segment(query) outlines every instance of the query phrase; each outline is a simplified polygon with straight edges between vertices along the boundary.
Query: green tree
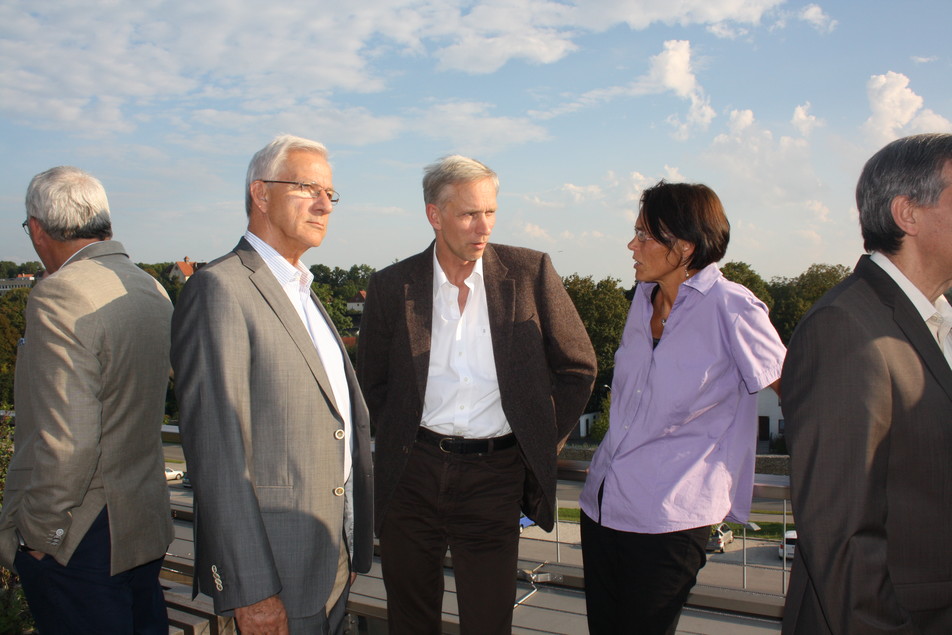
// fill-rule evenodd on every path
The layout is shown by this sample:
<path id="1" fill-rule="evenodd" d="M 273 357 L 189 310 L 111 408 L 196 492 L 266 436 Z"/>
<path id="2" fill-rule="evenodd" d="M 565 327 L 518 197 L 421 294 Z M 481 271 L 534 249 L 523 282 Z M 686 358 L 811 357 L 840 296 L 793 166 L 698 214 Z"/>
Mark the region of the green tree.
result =
<path id="1" fill-rule="evenodd" d="M 42 264 L 37 261 L 29 261 L 22 264 L 18 264 L 11 261 L 0 261 L 0 278 L 14 278 L 20 274 L 35 274 L 43 269 Z"/>
<path id="2" fill-rule="evenodd" d="M 16 575 L 4 568 L 0 568 L 0 633 L 28 633 L 33 632 L 32 617 Z M 0 493 L 3 490 L 8 467 L 13 454 L 14 436 L 14 424 L 13 417 L 6 415 L 0 415 Z"/>
<path id="3" fill-rule="evenodd" d="M 346 309 L 346 301 L 340 298 L 335 297 L 329 285 L 315 282 L 312 285 L 312 289 L 318 297 L 323 305 L 338 332 L 342 334 L 353 327 L 353 322 Z"/>
<path id="4" fill-rule="evenodd" d="M 367 288 L 370 276 L 374 273 L 375 269 L 366 264 L 354 265 L 348 270 L 337 267 L 332 269 L 325 265 L 319 264 L 310 267 L 315 283 L 327 286 L 334 297 L 341 299 L 346 303 L 359 291 Z"/>
<path id="5" fill-rule="evenodd" d="M 733 261 L 725 264 L 720 267 L 722 274 L 729 280 L 742 285 L 748 289 L 769 308 L 773 307 L 774 300 L 768 288 L 767 282 L 758 274 L 747 263 L 738 261 Z"/>
<path id="6" fill-rule="evenodd" d="M 28 297 L 30 292 L 30 288 L 16 288 L 0 295 L 0 315 L 4 315 L 8 319 L 16 338 L 20 338 L 25 330 L 25 313 Z"/>
<path id="7" fill-rule="evenodd" d="M 172 278 L 170 274 L 174 263 L 170 262 L 163 262 L 153 264 L 137 263 L 138 266 L 157 280 L 164 288 L 173 304 L 175 304 L 184 284 L 176 278 Z"/>
<path id="8" fill-rule="evenodd" d="M 774 277 L 768 285 L 769 292 L 775 301 L 770 317 L 784 344 L 788 343 L 799 321 L 816 301 L 851 273 L 851 269 L 843 265 L 813 264 L 805 272 L 794 278 Z"/>
<path id="9" fill-rule="evenodd" d="M 610 413 L 611 395 L 610 391 L 605 391 L 604 395 L 600 401 L 598 414 L 595 419 L 590 430 L 589 439 L 595 443 L 600 443 L 604 438 L 608 431 L 610 424 Z"/>
<path id="10" fill-rule="evenodd" d="M 591 276 L 581 277 L 576 273 L 562 279 L 563 283 L 579 314 L 595 349 L 598 366 L 597 385 L 610 384 L 614 363 L 614 355 L 619 345 L 630 304 L 618 279 L 609 277 L 597 282 Z"/>

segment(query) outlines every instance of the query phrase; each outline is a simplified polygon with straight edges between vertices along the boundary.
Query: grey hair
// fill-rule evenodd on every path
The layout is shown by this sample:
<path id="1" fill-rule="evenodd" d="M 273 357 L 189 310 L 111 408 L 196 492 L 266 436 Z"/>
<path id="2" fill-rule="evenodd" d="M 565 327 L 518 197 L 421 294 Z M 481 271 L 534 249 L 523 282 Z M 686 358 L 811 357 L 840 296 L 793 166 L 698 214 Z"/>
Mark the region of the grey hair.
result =
<path id="1" fill-rule="evenodd" d="M 867 161 L 859 178 L 856 189 L 856 199 L 865 251 L 877 251 L 894 255 L 900 248 L 904 232 L 894 221 L 891 210 L 892 200 L 898 196 L 905 196 L 920 205 L 929 206 L 936 204 L 943 190 L 952 183 L 946 183 L 941 174 L 947 162 L 952 161 L 952 134 L 941 134 L 935 133 L 909 136 L 893 141 L 880 150 Z"/>
<path id="2" fill-rule="evenodd" d="M 321 143 L 308 139 L 287 134 L 283 134 L 276 137 L 266 146 L 257 152 L 250 161 L 246 177 L 245 190 L 246 214 L 250 217 L 253 207 L 253 201 L 250 190 L 250 186 L 254 181 L 274 179 L 284 167 L 289 153 L 295 151 L 305 151 L 314 153 L 322 157 L 327 162 L 328 154 L 326 147 Z"/>
<path id="3" fill-rule="evenodd" d="M 70 166 L 58 166 L 34 176 L 28 188 L 25 201 L 27 216 L 35 218 L 50 237 L 57 241 L 94 238 L 104 240 L 112 237 L 111 220 L 108 201 L 104 188 L 99 180 L 78 168 Z"/>
<path id="4" fill-rule="evenodd" d="M 499 182 L 497 174 L 485 165 L 477 160 L 459 155 L 451 155 L 442 158 L 436 162 L 425 167 L 423 181 L 424 202 L 428 205 L 432 204 L 441 205 L 446 194 L 445 190 L 449 186 L 461 183 L 480 181 L 487 178 L 491 179 L 497 194 L 499 189 Z"/>

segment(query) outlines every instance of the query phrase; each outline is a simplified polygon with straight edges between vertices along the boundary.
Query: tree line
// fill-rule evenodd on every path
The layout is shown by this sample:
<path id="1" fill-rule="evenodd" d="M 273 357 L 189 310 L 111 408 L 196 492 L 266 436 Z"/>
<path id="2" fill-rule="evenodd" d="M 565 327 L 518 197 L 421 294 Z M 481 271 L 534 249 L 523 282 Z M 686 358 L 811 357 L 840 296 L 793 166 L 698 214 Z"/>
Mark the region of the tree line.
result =
<path id="1" fill-rule="evenodd" d="M 579 313 L 595 349 L 599 370 L 596 387 L 590 408 L 597 409 L 613 374 L 614 354 L 620 340 L 634 288 L 623 286 L 620 280 L 610 277 L 597 281 L 592 277 L 573 274 L 563 278 L 563 282 Z M 850 269 L 842 265 L 813 264 L 802 274 L 792 278 L 776 277 L 767 282 L 745 262 L 728 262 L 720 267 L 726 278 L 746 286 L 771 309 L 770 317 L 784 343 L 788 342 L 797 323 L 815 301 L 850 273 Z M 314 277 L 312 288 L 321 300 L 335 325 L 342 334 L 352 334 L 359 330 L 359 313 L 347 311 L 347 304 L 359 291 L 366 290 L 369 278 L 376 270 L 366 264 L 354 265 L 348 269 L 317 264 L 309 268 Z M 0 296 L 0 409 L 13 404 L 13 384 L 17 342 L 24 330 L 24 311 L 30 289 L 25 288 L 10 291 Z M 184 284 L 171 275 L 174 262 L 148 264 L 138 263 L 140 267 L 158 280 L 175 304 Z M 14 277 L 20 273 L 37 273 L 42 267 L 37 261 L 18 265 L 9 261 L 0 261 L 0 277 Z M 174 397 L 170 391 L 167 406 L 168 415 L 175 414 Z"/>

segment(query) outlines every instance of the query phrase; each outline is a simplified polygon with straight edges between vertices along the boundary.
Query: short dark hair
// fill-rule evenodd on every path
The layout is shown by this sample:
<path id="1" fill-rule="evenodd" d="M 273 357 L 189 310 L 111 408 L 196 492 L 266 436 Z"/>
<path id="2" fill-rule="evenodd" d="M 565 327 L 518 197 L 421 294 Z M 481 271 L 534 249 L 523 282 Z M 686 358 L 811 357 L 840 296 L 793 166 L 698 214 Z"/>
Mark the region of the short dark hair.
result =
<path id="1" fill-rule="evenodd" d="M 662 181 L 643 191 L 640 202 L 640 213 L 646 230 L 658 242 L 672 249 L 676 239 L 692 243 L 695 247 L 694 252 L 686 264 L 688 268 L 698 270 L 723 258 L 730 240 L 730 225 L 726 217 L 722 203 L 714 191 L 704 184 L 672 183 Z"/>
<path id="2" fill-rule="evenodd" d="M 905 233 L 893 220 L 891 208 L 893 199 L 898 196 L 905 196 L 920 205 L 935 205 L 944 189 L 952 183 L 945 183 L 942 174 L 945 165 L 952 160 L 952 134 L 921 134 L 901 138 L 886 145 L 867 161 L 859 178 L 856 189 L 856 200 L 865 251 L 877 251 L 892 255 L 899 250 Z"/>

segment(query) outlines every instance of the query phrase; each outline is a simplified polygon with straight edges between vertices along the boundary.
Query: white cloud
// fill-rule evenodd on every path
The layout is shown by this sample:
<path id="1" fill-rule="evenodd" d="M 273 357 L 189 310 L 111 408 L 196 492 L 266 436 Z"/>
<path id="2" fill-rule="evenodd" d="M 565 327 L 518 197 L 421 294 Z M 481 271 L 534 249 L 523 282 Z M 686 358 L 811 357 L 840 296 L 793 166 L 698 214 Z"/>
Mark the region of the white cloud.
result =
<path id="1" fill-rule="evenodd" d="M 736 39 L 745 36 L 749 33 L 749 29 L 734 24 L 724 23 L 717 23 L 707 27 L 708 32 L 722 39 Z"/>
<path id="2" fill-rule="evenodd" d="M 685 40 L 669 40 L 664 43 L 664 50 L 650 58 L 649 71 L 627 85 L 591 90 L 573 100 L 547 111 L 531 111 L 530 115 L 545 120 L 591 107 L 622 97 L 632 97 L 670 92 L 691 103 L 686 115 L 671 114 L 665 119 L 675 130 L 675 138 L 686 139 L 693 131 L 706 129 L 715 117 L 715 111 L 710 105 L 710 100 L 698 82 L 693 70 L 691 43 Z"/>
<path id="3" fill-rule="evenodd" d="M 588 0 L 584 5 L 584 16 L 581 5 L 579 9 L 579 21 L 596 29 L 607 28 L 616 22 L 626 22 L 632 29 L 641 30 L 657 22 L 686 26 L 693 24 L 718 24 L 726 22 L 733 22 L 756 25 L 760 23 L 765 14 L 782 4 L 785 0 L 681 0 L 675 3 L 668 0 Z M 577 4 L 582 5 L 581 0 Z"/>
<path id="4" fill-rule="evenodd" d="M 798 18 L 812 25 L 818 32 L 825 33 L 831 33 L 836 27 L 838 22 L 827 15 L 819 5 L 811 4 L 803 8 L 799 13 Z"/>
<path id="5" fill-rule="evenodd" d="M 808 210 L 812 212 L 814 220 L 818 222 L 825 223 L 830 222 L 831 209 L 826 204 L 818 200 L 808 200 L 805 205 Z"/>
<path id="6" fill-rule="evenodd" d="M 377 112 L 357 112 L 346 103 L 346 95 L 383 92 L 392 78 L 394 57 L 451 71 L 491 73 L 514 59 L 534 64 L 551 64 L 580 49 L 579 38 L 624 24 L 635 30 L 655 24 L 707 25 L 721 37 L 738 37 L 784 0 L 552 0 L 366 0 L 344 7 L 334 0 L 290 0 L 269 9 L 222 0 L 191 3 L 143 0 L 134 3 L 97 3 L 7 2 L 0 9 L 0 114 L 32 127 L 92 136 L 131 133 L 147 121 L 197 136 L 208 114 L 229 112 L 216 120 L 215 127 L 242 131 L 241 125 L 281 118 L 282 113 L 298 111 L 328 122 L 361 121 L 354 134 L 367 140 L 385 138 L 402 126 L 388 117 L 376 123 Z M 709 124 L 714 113 L 694 78 L 686 41 L 653 58 L 651 73 L 634 86 L 620 89 L 621 94 L 670 91 L 691 103 L 688 113 L 670 119 L 679 138 Z M 596 101 L 612 98 L 612 89 L 581 98 Z M 198 103 L 203 112 L 189 112 Z"/>
<path id="7" fill-rule="evenodd" d="M 815 190 L 817 179 L 812 170 L 809 144 L 805 139 L 786 136 L 777 137 L 757 121 L 752 110 L 733 110 L 729 116 L 727 131 L 716 136 L 706 156 L 707 162 L 719 172 L 725 173 L 730 181 L 744 184 L 750 198 L 776 202 L 780 200 L 787 202 L 800 198 L 799 192 Z M 773 204 L 764 203 L 767 209 Z"/>
<path id="8" fill-rule="evenodd" d="M 930 63 L 938 61 L 939 57 L 935 56 L 924 57 L 920 56 L 912 56 L 910 59 L 917 64 L 923 64 Z"/>
<path id="9" fill-rule="evenodd" d="M 802 136 L 807 137 L 811 134 L 814 129 L 823 124 L 813 115 L 809 114 L 811 106 L 810 101 L 795 107 L 793 116 L 791 120 L 792 124 Z"/>
<path id="10" fill-rule="evenodd" d="M 554 240 L 548 232 L 539 225 L 532 223 L 525 223 L 522 228 L 523 233 L 535 239 L 543 240 L 549 242 L 554 242 Z"/>
<path id="11" fill-rule="evenodd" d="M 925 101 L 909 87 L 909 78 L 902 74 L 890 71 L 885 74 L 872 76 L 867 84 L 867 95 L 872 113 L 865 123 L 864 128 L 874 142 L 881 145 L 904 135 L 926 132 L 952 132 L 952 122 L 931 110 L 923 107 Z"/>
<path id="12" fill-rule="evenodd" d="M 602 190 L 598 185 L 580 186 L 569 184 L 564 184 L 561 189 L 570 196 L 572 202 L 579 203 L 592 200 L 596 200 L 602 198 Z"/>
<path id="13" fill-rule="evenodd" d="M 450 140 L 455 151 L 476 155 L 488 153 L 508 147 L 532 141 L 540 141 L 548 138 L 548 132 L 542 127 L 525 118 L 517 117 L 491 116 L 490 111 L 492 106 L 486 103 L 457 101 L 451 101 L 433 105 L 423 111 L 415 111 L 415 119 L 407 125 L 416 131 L 432 138 Z"/>

